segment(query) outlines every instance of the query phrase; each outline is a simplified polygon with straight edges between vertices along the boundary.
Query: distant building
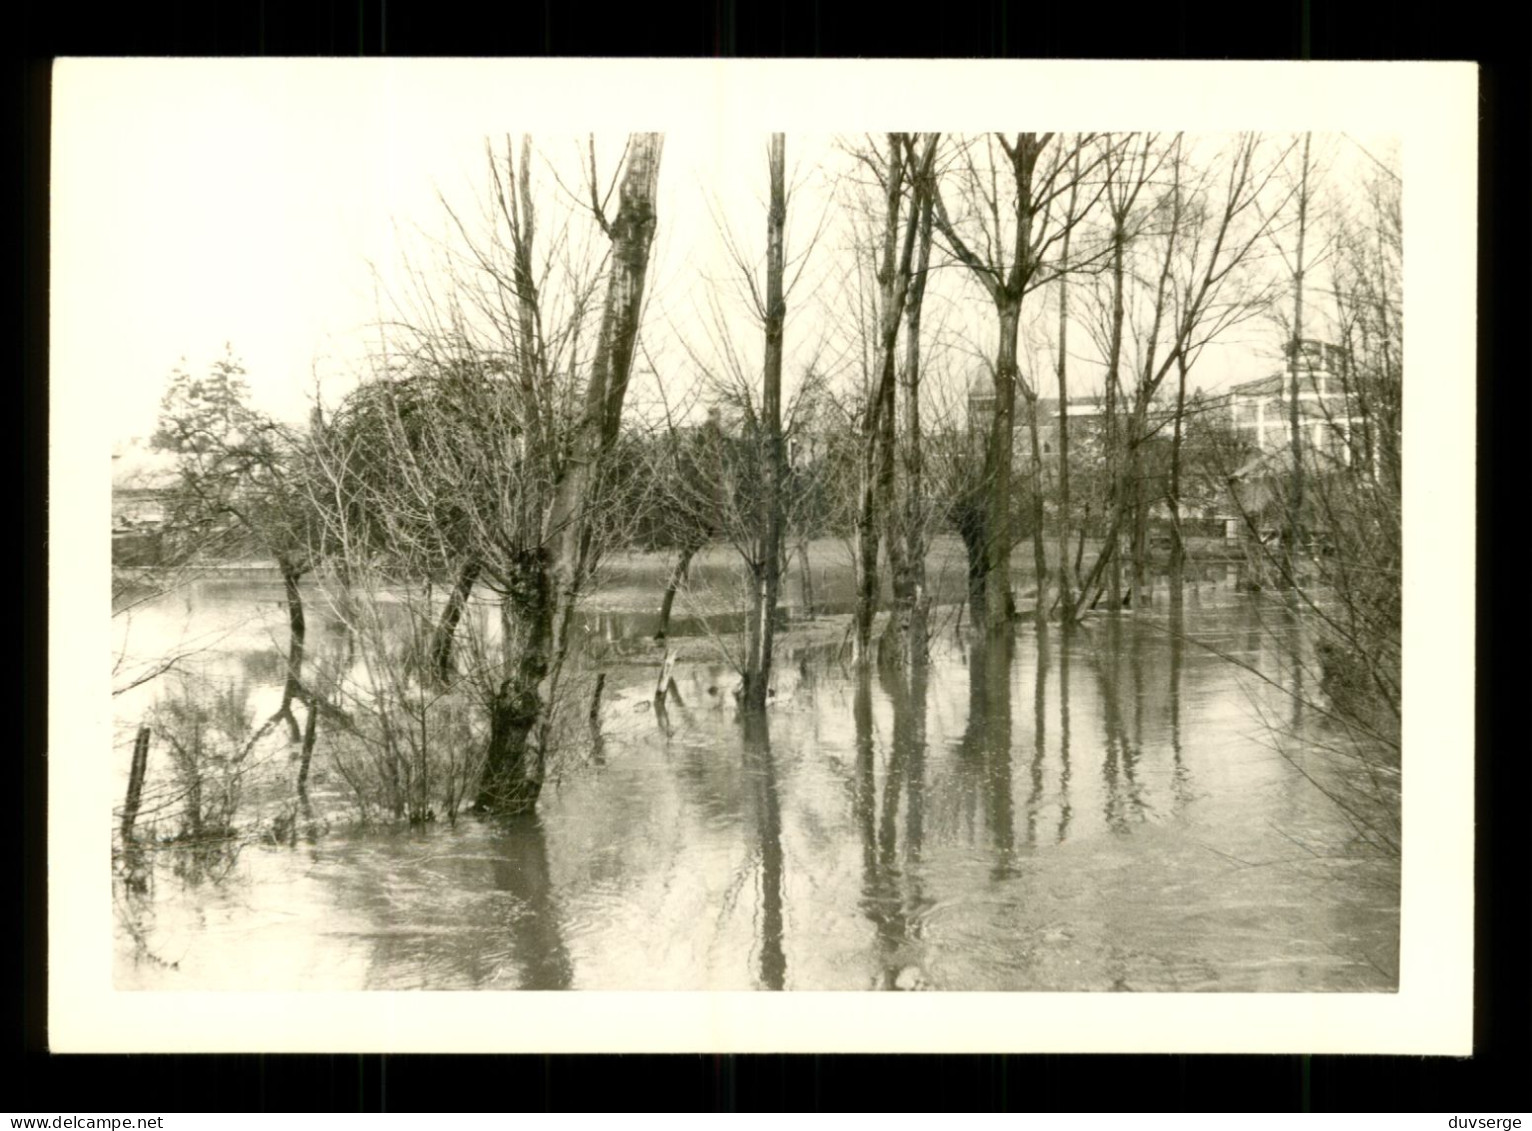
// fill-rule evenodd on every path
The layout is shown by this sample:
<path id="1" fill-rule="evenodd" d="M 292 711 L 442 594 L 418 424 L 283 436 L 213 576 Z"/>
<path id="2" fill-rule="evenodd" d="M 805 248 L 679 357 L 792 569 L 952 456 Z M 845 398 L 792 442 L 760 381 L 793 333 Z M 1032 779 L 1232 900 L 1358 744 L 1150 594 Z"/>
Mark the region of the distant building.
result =
<path id="1" fill-rule="evenodd" d="M 1348 395 L 1345 377 L 1346 355 L 1340 347 L 1313 339 L 1299 342 L 1297 406 L 1301 448 L 1316 456 L 1350 464 L 1353 455 L 1353 432 L 1361 429 L 1362 421 L 1354 415 L 1353 398 Z M 1292 450 L 1292 397 L 1293 377 L 1292 368 L 1234 386 L 1229 392 L 1228 404 L 1231 423 L 1236 432 L 1262 454 Z M 1289 346 L 1289 365 L 1293 349 Z"/>
<path id="2" fill-rule="evenodd" d="M 968 430 L 971 437 L 987 437 L 993 427 L 997 403 L 992 381 L 985 373 L 978 373 L 970 380 L 966 395 L 967 421 Z"/>
<path id="3" fill-rule="evenodd" d="M 112 454 L 112 551 L 114 564 L 143 566 L 156 563 L 160 553 L 160 539 L 167 517 L 167 498 L 177 476 L 174 456 L 153 450 L 141 437 L 114 446 Z"/>
<path id="4" fill-rule="evenodd" d="M 165 520 L 165 497 L 177 478 L 176 464 L 173 455 L 153 450 L 144 439 L 136 438 L 114 445 L 112 456 L 112 519 L 114 532 L 153 529 L 159 528 Z"/>
<path id="5" fill-rule="evenodd" d="M 1286 511 L 1292 468 L 1293 347 L 1288 347 L 1289 369 L 1232 387 L 1227 402 L 1230 424 L 1256 453 L 1229 476 L 1230 510 L 1256 526 L 1263 538 L 1275 537 L 1288 518 Z M 1364 442 L 1366 423 L 1348 382 L 1348 358 L 1343 348 L 1310 338 L 1297 344 L 1297 409 L 1300 451 L 1309 475 L 1329 476 L 1355 464 L 1366 465 L 1369 445 Z M 1324 516 L 1313 510 L 1313 499 L 1307 499 L 1300 521 L 1311 532 L 1321 528 Z"/>
<path id="6" fill-rule="evenodd" d="M 992 383 L 987 374 L 980 373 L 970 382 L 966 397 L 968 430 L 971 437 L 987 438 L 992 430 L 996 411 L 996 399 Z M 1104 408 L 1098 396 L 1081 396 L 1068 399 L 1071 446 L 1082 448 L 1098 439 L 1104 424 Z M 1059 428 L 1059 402 L 1057 398 L 1040 397 L 1035 401 L 1040 450 L 1045 462 L 1057 455 Z M 1029 414 L 1031 410 L 1027 400 L 1018 389 L 1013 426 L 1013 451 L 1030 459 Z"/>

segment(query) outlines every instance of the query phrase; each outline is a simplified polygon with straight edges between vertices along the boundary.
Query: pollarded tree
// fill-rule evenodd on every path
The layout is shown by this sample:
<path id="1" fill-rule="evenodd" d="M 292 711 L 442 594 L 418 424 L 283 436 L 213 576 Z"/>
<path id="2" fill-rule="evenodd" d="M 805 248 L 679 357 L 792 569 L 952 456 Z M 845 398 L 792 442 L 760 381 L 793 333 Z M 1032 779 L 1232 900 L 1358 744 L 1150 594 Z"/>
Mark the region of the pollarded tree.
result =
<path id="1" fill-rule="evenodd" d="M 991 134 L 957 148 L 957 158 L 935 190 L 935 222 L 951 255 L 968 270 L 993 302 L 999 338 L 993 370 L 994 411 L 985 458 L 984 479 L 987 504 L 983 512 L 985 618 L 988 632 L 1004 632 L 1013 612 L 1010 587 L 1012 455 L 1018 390 L 1031 402 L 1031 467 L 1033 483 L 1040 483 L 1042 467 L 1036 420 L 1037 387 L 1019 372 L 1018 342 L 1024 298 L 1053 277 L 1056 269 L 1055 248 L 1095 201 L 1072 189 L 1088 181 L 1100 160 L 1091 138 L 1083 136 L 1056 143 L 1054 133 Z M 1043 539 L 1042 492 L 1034 489 L 1033 535 L 1039 618 L 1046 616 L 1046 551 Z"/>
<path id="2" fill-rule="evenodd" d="M 599 557 L 599 515 L 607 500 L 606 470 L 620 436 L 624 403 L 637 345 L 650 251 L 657 221 L 654 197 L 663 142 L 659 134 L 634 134 L 627 140 L 618 177 L 605 187 L 596 178 L 594 139 L 588 146 L 587 196 L 560 215 L 547 248 L 538 245 L 544 196 L 534 190 L 531 142 L 490 157 L 491 187 L 482 229 L 448 209 L 458 239 L 448 250 L 445 287 L 423 280 L 416 304 L 397 319 L 386 366 L 455 375 L 441 398 L 420 398 L 420 412 L 429 415 L 419 452 L 402 443 L 393 451 L 403 507 L 421 499 L 421 514 L 452 519 L 436 536 L 454 543 L 461 562 L 474 564 L 500 606 L 500 660 L 482 686 L 490 731 L 476 808 L 507 816 L 536 805 L 554 735 L 555 707 L 569 649 L 573 613 Z"/>

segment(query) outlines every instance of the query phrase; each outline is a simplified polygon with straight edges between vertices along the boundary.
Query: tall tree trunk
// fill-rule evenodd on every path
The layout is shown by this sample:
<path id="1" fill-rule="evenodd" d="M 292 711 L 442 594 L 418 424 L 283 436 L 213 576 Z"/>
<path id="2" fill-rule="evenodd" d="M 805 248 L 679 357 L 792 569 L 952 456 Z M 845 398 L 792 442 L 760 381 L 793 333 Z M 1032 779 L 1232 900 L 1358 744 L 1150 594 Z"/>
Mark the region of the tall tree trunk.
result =
<path id="1" fill-rule="evenodd" d="M 1135 607 L 1142 607 L 1147 601 L 1147 531 L 1150 500 L 1142 445 L 1135 441 L 1132 450 L 1131 472 L 1133 516 L 1132 536 L 1133 598 Z M 1136 427 L 1135 436 L 1143 436 L 1146 422 L 1140 419 Z"/>
<path id="2" fill-rule="evenodd" d="M 904 659 L 903 641 L 908 628 L 908 616 L 913 597 L 913 583 L 910 572 L 903 512 L 897 505 L 896 490 L 897 443 L 896 424 L 896 380 L 891 380 L 883 389 L 885 399 L 880 420 L 880 436 L 878 440 L 878 510 L 884 522 L 883 543 L 886 549 L 894 604 L 880 647 L 880 661 L 898 662 Z"/>
<path id="3" fill-rule="evenodd" d="M 1067 379 L 1068 277 L 1062 273 L 1068 269 L 1070 228 L 1063 239 L 1061 273 L 1058 281 L 1060 298 L 1057 375 L 1058 385 L 1057 445 L 1059 496 L 1059 524 L 1058 551 L 1061 619 L 1067 624 L 1075 618 L 1075 593 L 1078 588 L 1078 580 L 1071 566 L 1070 535 L 1072 524 L 1070 489 L 1068 384 Z"/>
<path id="4" fill-rule="evenodd" d="M 1297 561 L 1304 519 L 1304 483 L 1302 423 L 1300 409 L 1300 380 L 1303 367 L 1303 339 L 1305 260 L 1305 247 L 1310 189 L 1310 135 L 1304 134 L 1301 178 L 1298 195 L 1298 219 L 1297 242 L 1293 273 L 1294 289 L 1294 310 L 1293 333 L 1290 348 L 1290 392 L 1289 415 L 1292 464 L 1285 563 L 1287 585 L 1298 585 Z"/>
<path id="5" fill-rule="evenodd" d="M 878 608 L 880 582 L 877 567 L 880 531 L 876 510 L 877 491 L 876 486 L 875 455 L 876 443 L 875 434 L 863 437 L 864 450 L 861 470 L 860 499 L 856 523 L 857 531 L 857 578 L 853 646 L 855 662 L 860 666 L 871 662 L 872 627 Z M 875 403 L 882 405 L 880 396 Z"/>
<path id="6" fill-rule="evenodd" d="M 900 220 L 904 163 L 900 135 L 887 134 L 888 150 L 884 184 L 886 212 L 877 274 L 880 302 L 877 349 L 878 369 L 869 397 L 863 435 L 861 495 L 857 519 L 859 571 L 855 627 L 856 662 L 861 666 L 871 662 L 871 632 L 879 597 L 877 557 L 884 518 L 892 511 L 895 427 L 897 336 L 909 290 L 912 256 L 919 223 L 913 213 L 904 225 L 901 238 Z M 903 565 L 904 549 L 890 536 L 890 560 L 897 566 Z M 929 171 L 929 153 L 922 167 L 922 176 Z"/>
<path id="7" fill-rule="evenodd" d="M 764 712 L 771 675 L 775 611 L 779 594 L 782 551 L 782 504 L 783 460 L 781 425 L 781 387 L 783 352 L 786 195 L 785 184 L 785 135 L 777 132 L 771 136 L 768 156 L 770 187 L 767 232 L 767 265 L 762 412 L 764 455 L 764 488 L 761 498 L 759 558 L 755 566 L 756 604 L 749 631 L 749 647 L 741 703 L 746 712 Z"/>
<path id="8" fill-rule="evenodd" d="M 995 410 L 990 442 L 987 480 L 988 484 L 987 549 L 985 624 L 989 634 L 1009 632 L 1014 609 L 1011 587 L 1011 564 L 1012 528 L 1011 504 L 1016 388 L 1018 371 L 1017 352 L 1021 300 L 1006 297 L 998 303 L 999 345 L 994 378 Z"/>
<path id="9" fill-rule="evenodd" d="M 1188 367 L 1185 354 L 1177 356 L 1178 378 L 1176 404 L 1173 422 L 1168 503 L 1171 521 L 1171 541 L 1169 571 L 1170 604 L 1173 616 L 1179 617 L 1183 604 L 1185 548 L 1181 514 L 1181 478 L 1187 371 Z"/>
<path id="10" fill-rule="evenodd" d="M 1079 587 L 1078 568 L 1071 565 L 1070 536 L 1071 529 L 1069 400 L 1067 374 L 1069 309 L 1068 274 L 1073 223 L 1065 227 L 1062 238 L 1057 282 L 1059 287 L 1058 355 L 1057 372 L 1058 388 L 1057 445 L 1059 501 L 1058 571 L 1061 619 L 1066 624 L 1072 622 L 1076 614 L 1076 593 Z M 1068 216 L 1075 217 L 1080 176 L 1080 154 L 1077 148 L 1074 157 L 1069 199 Z"/>
<path id="11" fill-rule="evenodd" d="M 690 544 L 681 547 L 678 558 L 669 578 L 663 595 L 659 613 L 659 621 L 655 636 L 655 641 L 664 641 L 667 637 L 674 601 L 679 588 L 686 578 L 690 563 L 701 546 Z"/>
<path id="12" fill-rule="evenodd" d="M 904 381 L 905 426 L 904 431 L 904 520 L 909 581 L 909 607 L 905 635 L 906 661 L 917 666 L 926 660 L 928 607 L 925 563 L 926 551 L 923 438 L 920 405 L 921 317 L 932 240 L 933 206 L 928 174 L 916 180 L 918 216 L 918 250 L 905 310 L 906 358 Z M 934 150 L 935 138 L 928 140 L 928 152 Z"/>
<path id="13" fill-rule="evenodd" d="M 1047 621 L 1048 570 L 1044 526 L 1043 467 L 1038 423 L 1037 398 L 1035 391 L 1029 390 L 1027 396 L 1029 421 L 1030 463 L 1032 486 L 1030 503 L 1036 584 L 1036 603 L 1033 616 L 1040 629 Z"/>
<path id="14" fill-rule="evenodd" d="M 1147 523 L 1149 503 L 1145 468 L 1143 439 L 1148 433 L 1148 414 L 1152 388 L 1146 376 L 1141 378 L 1135 393 L 1123 438 L 1124 450 L 1121 464 L 1123 484 L 1120 527 L 1127 527 L 1128 545 L 1126 555 L 1127 563 L 1131 568 L 1131 584 L 1124 597 L 1137 607 L 1142 603 L 1147 581 Z"/>
<path id="15" fill-rule="evenodd" d="M 450 683 L 454 674 L 453 661 L 455 634 L 480 571 L 480 563 L 474 559 L 463 564 L 433 635 L 431 669 L 438 684 L 444 687 Z"/>
<path id="16" fill-rule="evenodd" d="M 656 222 L 655 193 L 663 140 L 659 133 L 640 133 L 631 136 L 616 217 L 606 226 L 611 242 L 610 265 L 600 327 L 581 415 L 553 488 L 544 546 L 523 553 L 513 565 L 510 590 L 502 602 L 505 667 L 491 707 L 491 733 L 476 807 L 506 816 L 534 807 L 542 783 L 550 734 L 551 712 L 568 646 L 568 633 L 592 553 L 591 499 L 605 457 L 616 441 L 637 341 L 645 280 Z"/>
<path id="17" fill-rule="evenodd" d="M 1122 463 L 1122 442 L 1118 419 L 1117 393 L 1119 386 L 1124 324 L 1124 248 L 1125 236 L 1120 221 L 1114 228 L 1112 262 L 1112 306 L 1105 409 L 1107 438 L 1108 474 L 1114 518 L 1111 527 L 1111 544 L 1103 547 L 1102 553 L 1108 556 L 1108 573 L 1111 592 L 1110 607 L 1119 608 L 1122 596 L 1122 585 L 1120 541 L 1121 516 L 1124 512 L 1125 498 Z"/>
<path id="18" fill-rule="evenodd" d="M 958 500 L 953 506 L 953 520 L 964 546 L 966 562 L 967 594 L 970 618 L 975 625 L 985 624 L 988 567 L 987 494 L 981 490 L 975 490 Z"/>
<path id="19" fill-rule="evenodd" d="M 1114 561 L 1120 541 L 1119 536 L 1120 530 L 1121 512 L 1114 509 L 1110 514 L 1106 535 L 1101 552 L 1092 568 L 1082 581 L 1080 591 L 1080 604 L 1084 604 L 1087 599 L 1091 599 L 1091 608 L 1100 598 L 1100 590 L 1098 584 L 1103 574 Z M 1091 593 L 1097 594 L 1094 600 L 1090 598 Z"/>

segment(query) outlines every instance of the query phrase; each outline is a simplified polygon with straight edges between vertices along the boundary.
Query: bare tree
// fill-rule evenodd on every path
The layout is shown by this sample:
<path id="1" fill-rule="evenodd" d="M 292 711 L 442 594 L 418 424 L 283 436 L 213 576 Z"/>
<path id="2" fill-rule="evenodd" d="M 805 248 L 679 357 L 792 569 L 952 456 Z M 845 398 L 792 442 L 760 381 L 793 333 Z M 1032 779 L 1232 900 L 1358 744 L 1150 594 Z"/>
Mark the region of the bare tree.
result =
<path id="1" fill-rule="evenodd" d="M 1305 281 L 1307 266 L 1306 254 L 1314 189 L 1314 171 L 1311 158 L 1311 134 L 1304 133 L 1303 137 L 1300 167 L 1294 195 L 1296 210 L 1296 241 L 1290 265 L 1293 289 L 1293 318 L 1288 346 L 1289 364 L 1289 424 L 1291 457 L 1291 486 L 1288 499 L 1289 509 L 1287 528 L 1287 573 L 1290 583 L 1296 584 L 1296 573 L 1293 567 L 1293 554 L 1303 541 L 1304 482 L 1303 451 L 1303 423 L 1301 419 L 1301 401 L 1305 353 L 1303 346 Z"/>
<path id="2" fill-rule="evenodd" d="M 903 378 L 904 428 L 900 431 L 903 440 L 904 502 L 902 519 L 906 543 L 906 578 L 895 577 L 894 594 L 901 607 L 905 662 L 911 665 L 923 664 L 927 656 L 929 599 L 926 577 L 929 507 L 926 495 L 921 407 L 922 387 L 922 320 L 932 241 L 935 186 L 934 167 L 938 134 L 929 134 L 922 138 L 920 156 L 916 161 L 914 138 L 905 136 L 906 159 L 913 163 L 914 219 L 916 226 L 916 261 L 909 282 L 905 305 L 905 364 Z"/>
<path id="3" fill-rule="evenodd" d="M 476 809 L 510 816 L 534 807 L 544 779 L 574 611 L 601 552 L 596 535 L 610 494 L 609 472 L 637 344 L 650 250 L 656 225 L 655 194 L 662 144 L 659 134 L 635 134 L 627 140 L 618 177 L 604 187 L 596 177 L 594 140 L 582 156 L 586 192 L 563 207 L 546 251 L 539 246 L 542 197 L 534 186 L 531 141 L 490 156 L 490 191 L 483 228 L 448 207 L 455 238 L 445 250 L 445 289 L 436 281 L 440 273 L 417 272 L 418 291 L 389 326 L 388 348 L 375 381 L 387 411 L 381 430 L 393 490 L 383 499 L 393 531 L 417 537 L 428 557 L 450 550 L 458 566 L 456 592 L 465 592 L 464 574 L 477 574 L 499 599 L 499 661 L 481 680 L 489 726 Z"/>
<path id="4" fill-rule="evenodd" d="M 1263 147 L 1255 135 L 1241 136 L 1217 160 L 1195 168 L 1181 135 L 1161 144 L 1147 137 L 1109 165 L 1107 198 L 1110 217 L 1111 272 L 1106 298 L 1097 298 L 1097 334 L 1107 358 L 1107 450 L 1112 506 L 1104 546 L 1081 588 L 1081 602 L 1099 600 L 1102 571 L 1110 567 L 1110 601 L 1115 608 L 1127 600 L 1119 586 L 1123 535 L 1130 537 L 1134 593 L 1146 592 L 1147 516 L 1151 502 L 1149 448 L 1166 424 L 1172 426 L 1172 465 L 1178 457 L 1180 424 L 1185 408 L 1184 379 L 1205 347 L 1225 331 L 1263 309 L 1266 293 L 1260 286 L 1247 287 L 1243 272 L 1270 227 L 1260 208 L 1277 164 L 1263 165 Z M 1178 373 L 1178 397 L 1171 414 L 1155 413 L 1156 400 L 1172 370 Z"/>
<path id="5" fill-rule="evenodd" d="M 611 243 L 604 304 L 581 409 L 568 444 L 568 455 L 554 475 L 540 544 L 524 547 L 508 573 L 502 625 L 506 631 L 506 672 L 495 697 L 486 763 L 477 806 L 506 814 L 531 808 L 540 792 L 547 749 L 549 713 L 569 647 L 569 627 L 592 559 L 591 520 L 586 507 L 599 482 L 604 459 L 616 443 L 636 345 L 650 250 L 656 225 L 655 194 L 662 144 L 660 134 L 638 134 L 630 138 L 616 215 L 609 220 L 600 201 L 593 201 L 595 217 Z"/>
<path id="6" fill-rule="evenodd" d="M 1056 365 L 1058 394 L 1057 417 L 1059 526 L 1058 533 L 1058 573 L 1061 605 L 1066 612 L 1073 609 L 1079 582 L 1070 554 L 1070 537 L 1073 524 L 1070 493 L 1070 444 L 1068 366 L 1069 290 L 1072 225 L 1062 238 L 1057 286 L 1059 298 L 1058 344 Z M 1073 215 L 1078 205 L 1080 152 L 1076 149 L 1073 160 L 1075 167 L 1071 179 L 1068 210 Z"/>
<path id="7" fill-rule="evenodd" d="M 785 136 L 775 132 L 767 145 L 770 195 L 767 219 L 767 253 L 765 299 L 761 312 L 764 329 L 761 432 L 766 455 L 763 461 L 764 487 L 760 497 L 758 516 L 761 532 L 760 554 L 752 565 L 754 602 L 747 631 L 747 652 L 740 706 L 748 713 L 764 712 L 771 675 L 775 617 L 781 573 L 783 518 L 781 497 L 785 475 L 782 433 L 782 373 L 785 308 L 784 284 L 787 201 L 785 182 Z"/>
<path id="8" fill-rule="evenodd" d="M 1369 732 L 1381 733 L 1390 747 L 1397 750 L 1401 711 L 1403 328 L 1403 239 L 1401 178 L 1393 164 L 1381 162 L 1365 183 L 1361 204 L 1337 223 L 1334 281 L 1335 314 L 1342 360 L 1340 404 L 1328 426 L 1344 438 L 1344 473 L 1335 468 L 1317 481 L 1318 506 L 1331 544 L 1319 558 L 1321 583 L 1340 598 L 1340 613 L 1324 622 L 1322 662 L 1324 688 L 1339 711 Z"/>
<path id="9" fill-rule="evenodd" d="M 1081 136 L 1068 145 L 1054 145 L 1055 134 L 1019 133 L 1013 136 L 986 134 L 982 155 L 973 143 L 960 147 L 955 170 L 948 173 L 956 183 L 963 210 L 953 214 L 939 185 L 935 197 L 935 221 L 950 252 L 985 290 L 994 305 L 998 331 L 997 353 L 992 372 L 995 406 L 985 460 L 986 506 L 980 538 L 985 549 L 985 618 L 988 632 L 1002 632 L 1012 617 L 1013 601 L 1010 586 L 1012 451 L 1018 388 L 1030 405 L 1034 564 L 1038 582 L 1037 616 L 1046 617 L 1046 554 L 1043 529 L 1040 444 L 1038 440 L 1035 384 L 1020 373 L 1017 350 L 1023 299 L 1054 275 L 1048 259 L 1055 244 L 1078 222 L 1082 211 L 1061 206 L 1075 183 L 1090 175 L 1101 158 L 1093 154 L 1084 168 L 1074 158 L 1077 151 L 1091 152 L 1092 138 Z"/>
<path id="10" fill-rule="evenodd" d="M 1301 543 L 1291 534 L 1273 545 L 1254 543 L 1264 567 L 1287 583 L 1291 610 L 1302 614 L 1316 640 L 1320 687 L 1330 702 L 1308 704 L 1343 722 L 1367 744 L 1388 750 L 1397 770 L 1400 714 L 1402 511 L 1401 470 L 1403 354 L 1401 179 L 1392 163 L 1384 162 L 1358 183 L 1320 186 L 1313 156 L 1301 160 L 1293 201 L 1311 218 L 1304 233 L 1306 245 L 1319 240 L 1322 252 L 1306 256 L 1306 273 L 1323 264 L 1329 268 L 1318 286 L 1305 282 L 1305 292 L 1330 293 L 1337 342 L 1326 344 L 1324 385 L 1312 373 L 1315 343 L 1304 340 L 1300 362 L 1306 386 L 1297 473 L 1273 478 L 1274 504 L 1286 519 L 1296 514 L 1308 538 Z M 1285 283 L 1293 283 L 1295 258 L 1284 253 Z M 1298 562 L 1317 585 L 1298 585 Z M 1325 310 L 1304 300 L 1316 323 Z M 1245 524 L 1254 530 L 1260 516 L 1246 513 Z M 1301 515 L 1293 496 L 1302 491 Z"/>
<path id="11" fill-rule="evenodd" d="M 881 157 L 871 145 L 858 156 L 875 175 L 884 205 L 875 273 L 876 289 L 874 368 L 863 415 L 861 477 L 857 515 L 857 590 L 854 643 L 858 664 L 871 663 L 871 634 L 879 600 L 878 555 L 885 527 L 892 521 L 904 525 L 915 518 L 914 510 L 900 516 L 895 509 L 897 442 L 896 408 L 899 331 L 908 314 L 914 319 L 906 325 L 906 356 L 915 360 L 906 377 L 906 468 L 919 472 L 918 407 L 919 310 L 929 256 L 934 159 L 938 135 L 927 135 L 916 153 L 915 139 L 889 132 Z M 907 527 L 903 542 L 892 529 L 886 542 L 906 635 L 916 593 L 910 551 L 924 552 L 919 540 L 911 546 Z M 909 306 L 915 276 L 914 257 L 917 244 L 921 246 L 921 268 L 915 307 Z M 918 495 L 909 494 L 908 505 L 919 509 Z M 912 434 L 907 425 L 912 418 L 916 426 Z"/>
<path id="12" fill-rule="evenodd" d="M 708 422 L 680 446 L 689 455 L 667 486 L 678 509 L 698 516 L 670 582 L 678 587 L 692 555 L 714 537 L 733 545 L 744 566 L 746 621 L 742 651 L 724 650 L 742 677 L 738 701 L 747 715 L 762 712 L 770 693 L 778 607 L 788 541 L 805 528 L 804 460 L 790 467 L 789 445 L 815 439 L 807 434 L 822 400 L 824 378 L 817 368 L 817 347 L 810 342 L 809 359 L 791 389 L 786 381 L 785 334 L 789 302 L 814 252 L 824 225 L 824 215 L 799 252 L 790 252 L 788 225 L 793 192 L 787 178 L 785 135 L 772 134 L 767 145 L 768 190 L 764 271 L 719 212 L 714 220 L 733 275 L 707 292 L 708 319 L 706 342 L 680 336 L 691 361 L 703 375 L 706 398 L 710 401 Z M 758 365 L 753 350 L 743 345 L 730 316 L 738 306 L 761 333 L 762 346 Z M 739 301 L 736 305 L 722 297 L 731 288 Z"/>
<path id="13" fill-rule="evenodd" d="M 1104 394 L 1105 416 L 1105 445 L 1112 517 L 1101 555 L 1110 575 L 1110 605 L 1116 608 L 1123 600 L 1122 575 L 1122 525 L 1129 482 L 1137 484 L 1137 477 L 1125 473 L 1124 462 L 1127 450 L 1136 447 L 1131 426 L 1125 439 L 1119 417 L 1124 390 L 1122 371 L 1128 313 L 1126 295 L 1129 279 L 1128 253 L 1146 219 L 1148 210 L 1139 209 L 1139 199 L 1166 156 L 1153 135 L 1110 136 L 1104 139 L 1104 196 L 1110 227 L 1108 239 L 1110 250 L 1109 301 L 1103 302 L 1106 369 Z M 1158 279 L 1161 302 L 1156 304 L 1156 313 L 1162 312 L 1167 274 L 1162 271 Z M 1065 607 L 1066 619 L 1074 611 Z M 1151 333 L 1157 336 L 1157 324 Z"/>

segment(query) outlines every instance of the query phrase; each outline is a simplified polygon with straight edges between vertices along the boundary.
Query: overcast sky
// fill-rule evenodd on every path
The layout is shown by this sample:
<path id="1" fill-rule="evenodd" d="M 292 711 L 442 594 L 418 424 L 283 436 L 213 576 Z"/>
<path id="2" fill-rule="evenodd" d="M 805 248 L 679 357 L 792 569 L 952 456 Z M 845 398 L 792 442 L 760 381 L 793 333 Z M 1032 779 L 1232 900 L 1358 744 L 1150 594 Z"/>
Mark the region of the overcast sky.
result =
<path id="1" fill-rule="evenodd" d="M 1377 132 L 1397 110 L 1374 98 L 1336 100 L 1334 83 L 1299 92 L 1247 65 L 1198 77 L 1178 70 L 1081 70 L 1067 65 L 923 64 L 719 64 L 697 61 L 654 64 L 484 62 L 66 60 L 55 70 L 52 363 L 56 389 L 87 390 L 92 413 L 106 414 L 114 439 L 151 431 L 165 377 L 181 359 L 202 370 L 229 345 L 244 360 L 257 405 L 288 419 L 301 419 L 317 373 L 333 389 L 356 373 L 384 290 L 397 285 L 405 250 L 443 223 L 437 191 L 462 205 L 483 187 L 484 139 L 526 129 L 545 137 L 574 136 L 585 128 L 665 128 L 658 247 L 646 339 L 696 318 L 694 288 L 677 283 L 718 262 L 713 212 L 722 212 L 747 240 L 760 238 L 764 134 L 775 125 L 789 128 L 789 159 L 810 186 L 838 130 L 990 126 L 997 102 L 1037 107 L 1038 124 L 1065 129 L 1100 126 L 1103 106 L 1121 116 L 1105 124 L 1224 129 L 1324 123 Z M 1248 374 L 1249 357 L 1211 359 L 1203 378 L 1213 384 Z M 1211 99 L 1219 74 L 1230 80 L 1231 97 Z M 800 232 L 813 218 L 794 214 Z"/>
<path id="2" fill-rule="evenodd" d="M 444 215 L 437 193 L 470 210 L 484 184 L 485 140 L 519 128 L 515 113 L 462 87 L 399 80 L 374 67 L 160 63 L 87 68 L 78 87 L 63 85 L 55 153 L 55 370 L 97 375 L 100 409 L 111 413 L 118 434 L 143 434 L 152 424 L 165 377 L 181 357 L 202 369 L 230 344 L 245 363 L 254 396 L 269 411 L 300 419 L 316 373 L 331 382 L 354 372 L 387 291 L 400 285 L 405 254 L 441 231 Z M 664 265 L 688 262 L 691 244 L 712 230 L 707 203 L 698 186 L 707 178 L 730 189 L 724 171 L 761 167 L 761 138 L 671 132 L 666 137 L 660 204 Z"/>

